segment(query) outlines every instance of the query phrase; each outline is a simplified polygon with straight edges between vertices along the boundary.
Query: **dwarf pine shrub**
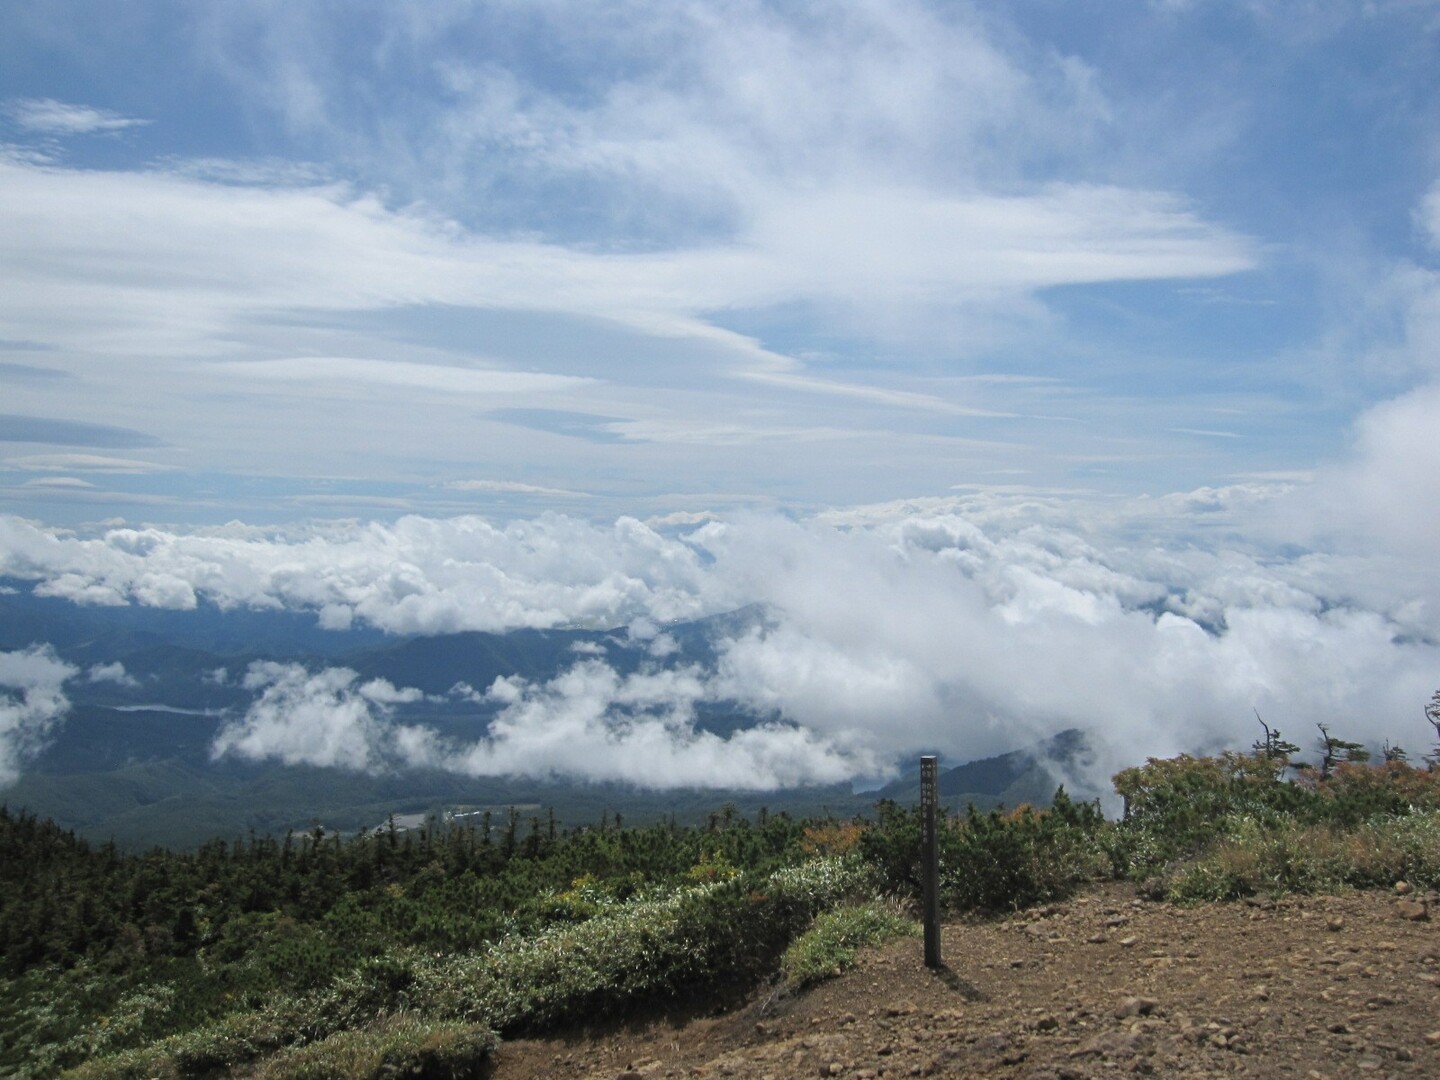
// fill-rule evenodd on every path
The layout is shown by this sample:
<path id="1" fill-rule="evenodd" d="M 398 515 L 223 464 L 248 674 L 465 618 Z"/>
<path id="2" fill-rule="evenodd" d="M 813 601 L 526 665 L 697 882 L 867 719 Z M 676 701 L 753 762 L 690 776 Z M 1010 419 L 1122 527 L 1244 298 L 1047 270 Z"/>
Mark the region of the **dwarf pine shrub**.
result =
<path id="1" fill-rule="evenodd" d="M 664 994 L 751 980 L 772 968 L 783 951 L 821 913 L 860 893 L 870 880 L 866 866 L 854 856 L 815 859 L 762 876 L 742 871 L 728 880 L 684 886 L 657 897 L 598 904 L 595 916 L 583 922 L 555 922 L 531 934 L 513 933 L 471 954 L 447 957 L 401 946 L 365 959 L 321 989 L 281 997 L 261 1009 L 241 1011 L 137 1051 L 100 1057 L 72 1071 L 76 1080 L 162 1076 L 189 1077 L 225 1071 L 280 1053 L 275 1068 L 302 1070 L 275 1075 L 317 1075 L 327 1054 L 318 1048 L 345 1032 L 371 1032 L 342 1038 L 332 1044 L 366 1068 L 393 1050 L 398 1014 L 467 1034 L 468 1046 L 488 1031 L 516 1032 L 591 1019 Z"/>
<path id="2" fill-rule="evenodd" d="M 1347 887 L 1378 887 L 1404 880 L 1423 888 L 1440 886 L 1440 810 L 1401 816 L 1379 816 L 1350 829 L 1327 823 L 1289 822 L 1279 826 L 1238 830 L 1201 855 L 1173 869 L 1158 889 L 1169 898 L 1182 901 L 1235 899 L 1260 894 L 1328 892 Z"/>
<path id="3" fill-rule="evenodd" d="M 1440 810 L 1440 770 L 1418 768 L 1394 757 L 1379 763 L 1342 761 L 1326 771 L 1296 765 L 1294 781 L 1283 778 L 1290 766 L 1288 756 L 1257 752 L 1254 756 L 1228 752 L 1217 757 L 1150 759 L 1145 765 L 1121 771 L 1114 779 L 1116 790 L 1126 799 L 1127 818 L 1109 834 L 1108 845 L 1117 874 L 1141 880 L 1158 876 L 1151 889 L 1163 893 L 1176 887 L 1187 895 L 1221 898 L 1265 891 L 1302 891 L 1384 880 L 1377 854 L 1392 847 L 1373 831 L 1398 828 L 1384 823 Z M 1354 843 L 1371 844 L 1373 849 L 1351 854 Z M 1178 871 L 1166 871 L 1191 858 L 1194 866 Z M 1368 863 L 1375 865 L 1373 874 L 1362 869 Z"/>
<path id="4" fill-rule="evenodd" d="M 1067 896 L 1082 884 L 1108 874 L 1110 863 L 1103 839 L 1107 824 L 1097 804 L 1072 802 L 1061 787 L 1048 810 L 1024 806 L 1008 813 L 997 810 L 982 814 L 971 807 L 964 817 L 944 819 L 938 831 L 941 901 L 954 910 L 1010 910 Z M 921 892 L 919 808 L 905 809 L 890 803 L 879 808 L 879 822 L 860 837 L 859 849 L 875 869 L 883 890 L 914 898 Z"/>
<path id="5" fill-rule="evenodd" d="M 754 977 L 771 968 L 780 953 L 821 912 L 855 894 L 867 880 L 865 867 L 857 859 L 816 859 L 756 879 L 745 872 L 724 881 L 684 887 L 664 897 L 615 905 L 583 923 L 553 925 L 533 935 L 507 937 L 475 955 L 418 961 L 415 1006 L 435 1015 L 484 1021 L 500 1032 L 527 1030 L 622 1010 L 657 995 Z"/>

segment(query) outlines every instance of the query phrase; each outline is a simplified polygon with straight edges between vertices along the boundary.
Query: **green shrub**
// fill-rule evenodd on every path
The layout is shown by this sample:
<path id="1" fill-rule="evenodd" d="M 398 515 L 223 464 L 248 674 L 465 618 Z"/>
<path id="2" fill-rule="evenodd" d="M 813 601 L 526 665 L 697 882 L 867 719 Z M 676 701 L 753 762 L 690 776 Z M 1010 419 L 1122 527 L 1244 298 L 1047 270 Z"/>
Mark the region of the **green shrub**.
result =
<path id="1" fill-rule="evenodd" d="M 430 1015 L 482 1020 L 502 1033 L 527 1030 L 624 1010 L 650 997 L 727 982 L 752 980 L 770 969 L 787 944 L 810 924 L 816 914 L 855 894 L 867 880 L 864 866 L 854 858 L 816 859 L 757 879 L 746 872 L 723 882 L 685 887 L 662 898 L 614 905 L 581 924 L 554 924 L 535 934 L 507 938 L 472 956 L 419 962 L 415 1002 Z"/>
<path id="2" fill-rule="evenodd" d="M 1322 780 L 1312 771 L 1302 772 L 1298 784 L 1315 792 L 1312 815 L 1317 819 L 1352 827 L 1380 815 L 1404 815 L 1417 812 L 1440 810 L 1440 771 L 1414 767 L 1403 761 L 1389 760 L 1377 764 L 1343 762 L 1335 766 L 1328 778 Z"/>
<path id="3" fill-rule="evenodd" d="M 942 838 L 942 895 L 949 904 L 961 909 L 1000 910 L 1015 909 L 1068 896 L 1082 885 L 1106 874 L 1110 866 L 1099 838 L 1106 824 L 1097 804 L 1072 802 L 1061 788 L 1048 811 L 1024 807 L 1007 815 L 995 811 L 982 815 L 971 809 L 964 821 Z"/>
<path id="4" fill-rule="evenodd" d="M 1277 827 L 1238 829 L 1200 856 L 1175 868 L 1161 883 L 1164 895 L 1180 901 L 1233 899 L 1259 894 L 1330 892 L 1340 888 L 1387 886 L 1402 879 L 1424 888 L 1440 885 L 1440 811 L 1403 816 L 1375 818 L 1351 830 L 1331 824 L 1286 823 Z"/>
<path id="5" fill-rule="evenodd" d="M 997 810 L 982 814 L 971 807 L 964 818 L 942 820 L 938 830 L 941 902 L 956 910 L 1010 910 L 1069 895 L 1076 887 L 1109 873 L 1110 863 L 1103 840 L 1107 825 L 1097 805 L 1070 801 L 1063 789 L 1058 790 L 1051 808 L 1041 811 L 1027 805 L 1007 814 Z M 859 849 L 874 868 L 884 890 L 915 898 L 920 892 L 920 809 L 901 809 L 892 803 L 881 807 L 878 823 L 860 837 Z"/>
<path id="6" fill-rule="evenodd" d="M 857 952 L 861 947 L 877 945 L 899 937 L 916 936 L 920 931 L 919 923 L 903 914 L 895 905 L 872 901 L 864 904 L 843 907 L 818 915 L 810 929 L 792 942 L 781 958 L 781 969 L 786 985 L 792 989 L 800 989 L 839 974 L 853 965 Z"/>
<path id="7" fill-rule="evenodd" d="M 1314 791 L 1281 779 L 1288 759 L 1228 752 L 1218 757 L 1179 756 L 1171 759 L 1149 759 L 1145 765 L 1124 770 L 1114 777 L 1115 790 L 1125 799 L 1126 818 L 1111 840 L 1111 856 L 1120 875 L 1143 879 L 1171 861 L 1191 856 L 1213 843 L 1226 818 L 1236 817 L 1277 824 L 1305 811 L 1317 800 Z"/>
<path id="8" fill-rule="evenodd" d="M 822 912 L 855 895 L 869 879 L 859 859 L 834 857 L 813 860 L 763 876 L 742 872 L 727 881 L 683 887 L 661 897 L 598 905 L 595 917 L 580 923 L 554 923 L 533 934 L 508 936 L 469 956 L 444 957 L 399 948 L 364 960 L 322 989 L 279 997 L 265 1008 L 234 1013 L 220 1020 L 152 1044 L 145 1052 L 98 1058 L 75 1072 L 77 1078 L 203 1075 L 223 1071 L 279 1053 L 275 1068 L 323 1069 L 327 1046 L 342 1032 L 365 1032 L 332 1043 L 361 1066 L 390 1044 L 377 1026 L 398 1011 L 433 1024 L 461 1025 L 468 1031 L 524 1031 L 616 1013 L 662 994 L 751 980 L 771 969 L 786 946 Z"/>
<path id="9" fill-rule="evenodd" d="M 436 1080 L 449 1080 L 478 1075 L 492 1056 L 498 1042 L 493 1032 L 481 1025 L 426 1022 L 413 1017 L 390 1018 L 368 1028 L 340 1032 L 320 1041 L 285 1050 L 266 1060 L 255 1073 L 257 1080 L 374 1080 L 398 1076 L 422 1076 Z"/>
<path id="10" fill-rule="evenodd" d="M 33 1061 L 33 1071 L 38 1074 L 49 1074 L 61 1067 L 137 1045 L 155 1036 L 174 1009 L 176 989 L 167 983 L 154 983 L 123 993 L 107 1007 L 105 1012 L 80 1027 L 67 1038 L 56 1040 L 39 1047 Z"/>
<path id="11" fill-rule="evenodd" d="M 94 1059 L 62 1074 L 68 1080 L 176 1080 L 180 1075 L 173 1060 L 155 1046 L 148 1046 L 124 1051 L 101 1058 Z"/>
<path id="12" fill-rule="evenodd" d="M 115 876 L 116 896 L 147 911 L 81 956 L 78 929 L 101 910 L 95 899 L 62 910 L 63 964 L 43 969 L 28 951 L 0 987 L 0 1073 L 30 1080 L 73 1065 L 75 1078 L 178 1078 L 241 1071 L 277 1076 L 359 1076 L 463 1072 L 485 1058 L 490 1031 L 515 1034 L 623 1012 L 648 999 L 743 989 L 780 966 L 791 986 L 801 986 L 849 964 L 860 943 L 914 928 L 873 897 L 920 892 L 920 810 L 884 803 L 875 823 L 771 820 L 756 830 L 718 816 L 709 830 L 583 831 L 553 849 L 553 858 L 504 856 L 462 831 L 414 846 L 361 836 L 350 849 L 337 842 L 206 849 L 190 864 L 160 853 L 133 862 L 77 849 L 65 858 Z M 1381 885 L 1403 878 L 1423 888 L 1440 886 L 1440 770 L 1415 769 L 1392 756 L 1379 765 L 1341 761 L 1324 778 L 1305 768 L 1289 783 L 1284 745 L 1267 741 L 1265 753 L 1150 761 L 1115 777 L 1131 813 L 1118 825 L 1058 792 L 1051 808 L 945 817 L 939 830 L 942 902 L 954 910 L 1009 910 L 1062 897 L 1106 873 L 1152 880 L 1155 895 L 1190 900 Z M 19 908 L 10 939 L 44 928 L 53 904 Z M 51 835 L 26 818 L 9 825 L 17 852 Z M 168 885 L 171 870 L 210 882 L 191 895 Z"/>
<path id="13" fill-rule="evenodd" d="M 281 995 L 264 1008 L 234 1012 L 216 1021 L 158 1041 L 142 1050 L 95 1058 L 66 1074 L 76 1080 L 93 1080 L 161 1075 L 196 1076 L 230 1069 L 288 1047 L 322 1040 L 339 1031 L 367 1026 L 378 1018 L 408 1003 L 407 993 L 415 977 L 403 956 L 389 955 L 363 961 L 326 988 L 297 995 Z"/>
<path id="14" fill-rule="evenodd" d="M 1289 871 L 1273 865 L 1280 855 L 1269 855 L 1265 870 L 1247 870 L 1248 863 L 1262 857 L 1261 834 L 1315 825 L 1350 832 L 1379 817 L 1398 817 L 1440 809 L 1440 770 L 1419 769 L 1397 759 L 1380 763 L 1340 762 L 1325 776 L 1302 765 L 1294 782 L 1284 780 L 1289 758 L 1283 755 L 1225 753 L 1217 757 L 1155 759 L 1115 775 L 1115 787 L 1126 800 L 1127 817 L 1108 837 L 1109 852 L 1118 874 L 1140 880 L 1167 873 L 1165 868 L 1223 846 L 1195 872 L 1210 879 L 1201 891 L 1207 894 L 1244 895 L 1245 883 L 1259 874 L 1272 874 L 1280 883 L 1269 888 L 1288 888 L 1287 881 L 1335 876 L 1322 864 L 1330 849 L 1315 849 L 1316 866 L 1304 868 L 1291 858 Z"/>

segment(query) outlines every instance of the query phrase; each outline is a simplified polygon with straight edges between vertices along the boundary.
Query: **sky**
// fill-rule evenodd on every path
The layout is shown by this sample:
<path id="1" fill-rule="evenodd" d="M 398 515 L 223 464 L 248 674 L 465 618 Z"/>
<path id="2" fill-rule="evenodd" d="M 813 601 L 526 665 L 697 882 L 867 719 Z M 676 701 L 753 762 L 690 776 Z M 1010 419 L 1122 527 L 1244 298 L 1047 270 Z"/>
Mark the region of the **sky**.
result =
<path id="1" fill-rule="evenodd" d="M 395 631 L 653 623 L 763 603 L 774 622 L 736 637 L 693 696 L 725 692 L 777 710 L 797 730 L 874 761 L 924 742 L 961 757 L 1082 721 L 1133 753 L 1251 740 L 1255 708 L 1283 711 L 1287 732 L 1325 717 L 1367 738 L 1424 743 L 1423 703 L 1440 681 L 1440 63 L 1440 2 L 1222 0 L 780 3 L 713 0 L 136 3 L 0 1 L 0 571 L 81 602 L 295 606 L 338 630 L 358 620 Z M 53 704 L 59 657 L 13 654 Z M 601 737 L 623 686 L 593 679 Z M 19 717 L 30 685 L 15 675 L 4 707 Z"/>

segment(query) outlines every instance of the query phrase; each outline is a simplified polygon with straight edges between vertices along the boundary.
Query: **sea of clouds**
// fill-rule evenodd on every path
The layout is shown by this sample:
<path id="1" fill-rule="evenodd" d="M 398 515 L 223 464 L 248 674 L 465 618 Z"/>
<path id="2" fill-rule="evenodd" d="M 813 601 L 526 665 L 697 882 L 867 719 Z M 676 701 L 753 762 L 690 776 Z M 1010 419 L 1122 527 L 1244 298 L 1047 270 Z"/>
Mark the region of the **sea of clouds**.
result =
<path id="1" fill-rule="evenodd" d="M 82 536 L 15 518 L 0 519 L 0 574 L 33 581 L 37 592 L 85 604 L 250 607 L 308 611 L 337 634 L 359 623 L 406 634 L 555 627 L 623 628 L 617 638 L 649 654 L 639 671 L 624 671 L 593 645 L 552 681 L 530 682 L 518 676 L 450 693 L 491 716 L 488 738 L 459 742 L 396 716 L 421 693 L 336 668 L 265 664 L 237 674 L 254 703 L 222 728 L 215 754 L 366 770 L 418 764 L 473 775 L 524 775 L 638 783 L 762 788 L 885 776 L 903 755 L 936 748 L 952 763 L 1006 751 L 1074 726 L 1089 732 L 1099 749 L 1093 772 L 1071 782 L 1099 792 L 1110 770 L 1149 756 L 1247 746 L 1259 732 L 1256 714 L 1307 746 L 1320 722 L 1347 738 L 1427 750 L 1433 737 L 1421 710 L 1440 684 L 1440 587 L 1421 536 L 1402 531 L 1393 545 L 1336 540 L 1326 547 L 1294 543 L 1304 517 L 1323 518 L 1307 491 L 1259 483 L 1153 499 L 1104 500 L 1024 491 L 988 491 L 837 511 L 803 519 L 751 514 L 678 526 L 626 518 L 600 524 L 557 514 L 500 524 L 476 517 L 298 525 L 281 530 L 232 525 L 187 531 L 117 527 Z M 13 779 L 25 755 L 67 711 L 64 682 L 80 673 L 42 645 L 0 660 L 0 778 Z M 717 621 L 714 663 L 677 662 L 667 625 L 744 609 L 752 617 Z M 696 727 L 697 710 L 714 702 L 734 702 L 766 721 L 725 737 Z"/>

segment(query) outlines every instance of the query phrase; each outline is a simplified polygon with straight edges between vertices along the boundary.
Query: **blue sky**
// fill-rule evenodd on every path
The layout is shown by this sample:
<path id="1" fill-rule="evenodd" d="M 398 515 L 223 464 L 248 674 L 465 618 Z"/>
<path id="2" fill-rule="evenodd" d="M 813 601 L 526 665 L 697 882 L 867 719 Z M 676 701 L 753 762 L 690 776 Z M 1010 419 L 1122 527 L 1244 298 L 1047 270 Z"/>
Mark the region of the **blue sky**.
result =
<path id="1" fill-rule="evenodd" d="M 0 574 L 78 603 L 282 607 L 313 612 L 321 625 L 422 633 L 567 625 L 626 627 L 665 661 L 665 624 L 762 604 L 769 620 L 717 643 L 716 665 L 634 687 L 591 657 L 562 686 L 510 687 L 516 730 L 542 736 L 526 767 L 553 768 L 546 745 L 610 746 L 637 700 L 665 707 L 675 752 L 753 769 L 755 746 L 708 746 L 688 727 L 697 700 L 738 700 L 799 726 L 774 733 L 778 777 L 818 748 L 863 772 L 921 744 L 969 758 L 1079 724 L 1109 740 L 1096 774 L 1142 755 L 1249 745 L 1256 709 L 1290 733 L 1322 719 L 1343 735 L 1413 744 L 1440 660 L 1440 1 L 1195 0 L 787 3 L 732 0 L 114 3 L 0 1 Z M 63 714 L 68 666 L 40 641 L 0 674 L 45 708 L 0 694 L 0 762 L 18 770 L 25 726 Z M 320 705 L 369 718 L 324 672 Z"/>
<path id="2" fill-rule="evenodd" d="M 0 58 L 3 327 L 0 507 L 71 525 L 110 517 L 192 523 L 329 515 L 722 512 L 740 506 L 811 510 L 997 485 L 1136 495 L 1299 475 L 1346 459 L 1357 417 L 1434 376 L 1415 324 L 1433 297 L 1437 239 L 1426 206 L 1440 176 L 1440 7 L 1432 3 L 1031 3 L 1001 5 L 682 3 L 6 4 Z"/>

